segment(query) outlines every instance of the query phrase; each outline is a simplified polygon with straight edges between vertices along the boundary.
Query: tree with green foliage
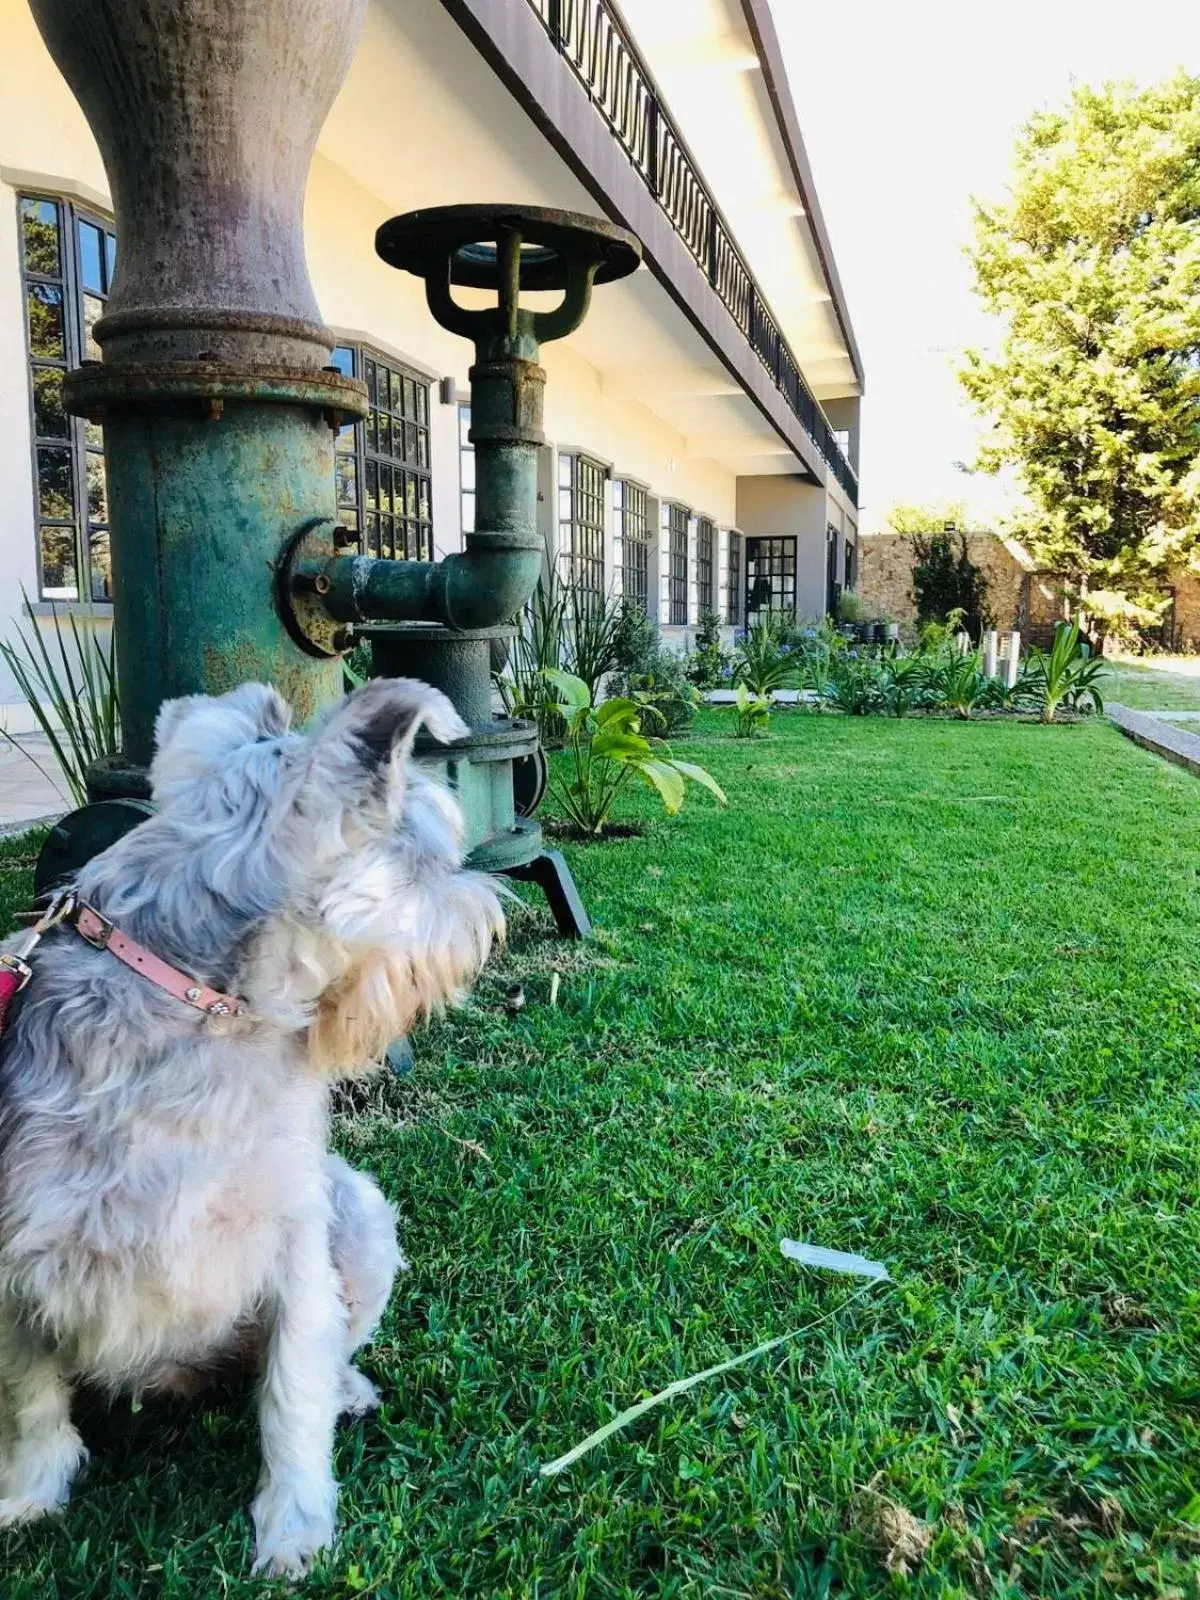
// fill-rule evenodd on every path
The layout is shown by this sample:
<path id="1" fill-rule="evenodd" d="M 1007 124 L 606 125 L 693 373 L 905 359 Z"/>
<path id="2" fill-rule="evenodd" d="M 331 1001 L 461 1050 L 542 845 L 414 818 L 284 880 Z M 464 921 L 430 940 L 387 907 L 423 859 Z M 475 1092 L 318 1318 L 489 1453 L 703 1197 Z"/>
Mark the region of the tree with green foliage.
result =
<path id="1" fill-rule="evenodd" d="M 1064 110 L 1036 113 L 1019 136 L 1009 197 L 994 205 L 977 204 L 972 258 L 980 298 L 1005 324 L 998 352 L 968 351 L 960 376 L 969 396 L 993 427 L 978 464 L 986 470 L 1014 467 L 1030 503 L 1019 533 L 1042 565 L 1059 576 L 1102 631 L 1116 622 L 1151 622 L 1162 608 L 1162 583 L 1167 576 L 1200 561 L 1200 78 L 1181 75 L 1147 90 L 1121 85 L 1076 89 Z"/>

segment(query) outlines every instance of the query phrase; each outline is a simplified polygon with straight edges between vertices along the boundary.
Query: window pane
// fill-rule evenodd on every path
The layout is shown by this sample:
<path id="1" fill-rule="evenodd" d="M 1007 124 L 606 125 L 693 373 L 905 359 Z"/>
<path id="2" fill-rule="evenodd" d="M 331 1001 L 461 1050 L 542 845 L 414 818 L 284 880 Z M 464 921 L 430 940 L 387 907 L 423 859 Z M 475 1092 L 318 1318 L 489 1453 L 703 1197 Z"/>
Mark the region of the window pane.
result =
<path id="1" fill-rule="evenodd" d="M 464 491 L 473 491 L 476 485 L 475 472 L 475 457 L 473 449 L 462 452 L 461 461 L 462 487 Z"/>
<path id="2" fill-rule="evenodd" d="M 68 436 L 70 423 L 64 410 L 62 397 L 63 371 L 58 368 L 36 367 L 32 374 L 35 426 L 35 434 L 40 437 L 64 438 Z"/>
<path id="3" fill-rule="evenodd" d="M 418 513 L 421 520 L 428 523 L 431 519 L 430 486 L 428 478 L 420 478 L 418 482 Z"/>
<path id="4" fill-rule="evenodd" d="M 358 501 L 357 460 L 352 456 L 338 455 L 335 462 L 337 493 L 337 504 L 341 507 L 357 507 Z"/>
<path id="5" fill-rule="evenodd" d="M 560 455 L 558 459 L 558 481 L 560 488 L 570 488 L 573 480 L 573 458 L 568 455 Z"/>
<path id="6" fill-rule="evenodd" d="M 376 370 L 376 386 L 377 404 L 381 410 L 391 409 L 390 377 L 389 370 L 380 364 Z"/>
<path id="7" fill-rule="evenodd" d="M 467 492 L 462 495 L 462 524 L 463 532 L 475 532 L 475 496 L 473 492 Z"/>
<path id="8" fill-rule="evenodd" d="M 416 479 L 413 474 L 409 473 L 405 475 L 405 512 L 408 517 L 415 518 L 417 514 L 417 502 Z"/>
<path id="9" fill-rule="evenodd" d="M 379 471 L 379 499 L 381 512 L 390 513 L 393 508 L 392 485 L 392 469 L 381 465 Z"/>
<path id="10" fill-rule="evenodd" d="M 107 503 L 105 465 L 103 455 L 95 452 L 87 452 L 88 517 L 90 521 L 107 523 L 109 519 Z"/>
<path id="11" fill-rule="evenodd" d="M 105 237 L 106 251 L 106 290 L 110 290 L 116 270 L 116 236 L 112 233 L 106 233 Z"/>
<path id="12" fill-rule="evenodd" d="M 378 414 L 378 435 L 377 448 L 380 454 L 389 455 L 393 454 L 392 439 L 392 419 L 387 412 L 381 410 Z"/>
<path id="13" fill-rule="evenodd" d="M 424 426 L 428 426 L 429 414 L 429 394 L 428 387 L 423 384 L 418 384 L 416 393 L 417 403 L 417 419 Z"/>
<path id="14" fill-rule="evenodd" d="M 429 446 L 428 433 L 423 429 L 419 429 L 417 439 L 417 465 L 423 469 L 428 470 L 430 464 L 429 459 Z"/>
<path id="15" fill-rule="evenodd" d="M 76 598 L 77 585 L 74 529 L 59 527 L 43 527 L 39 531 L 42 594 L 54 598 Z"/>
<path id="16" fill-rule="evenodd" d="M 43 517 L 57 519 L 71 519 L 74 515 L 73 477 L 70 450 L 61 448 L 39 447 L 37 451 L 39 508 Z"/>
<path id="17" fill-rule="evenodd" d="M 338 372 L 347 377 L 354 377 L 354 351 L 352 347 L 346 346 L 336 346 L 332 351 L 330 364 L 336 368 Z"/>
<path id="18" fill-rule="evenodd" d="M 367 517 L 366 532 L 367 553 L 378 556 L 380 548 L 380 520 L 377 514 L 372 514 Z"/>
<path id="19" fill-rule="evenodd" d="M 103 252 L 103 239 L 100 229 L 81 219 L 78 224 L 80 267 L 81 282 L 85 289 L 101 295 L 105 292 Z"/>
<path id="20" fill-rule="evenodd" d="M 84 434 L 86 446 L 90 449 L 103 449 L 103 429 L 101 424 L 87 419 L 84 423 Z"/>
<path id="21" fill-rule="evenodd" d="M 83 296 L 84 344 L 83 359 L 98 361 L 101 359 L 101 350 L 93 331 L 95 324 L 104 313 L 104 301 L 90 293 Z"/>
<path id="22" fill-rule="evenodd" d="M 27 198 L 21 201 L 21 211 L 25 267 L 28 272 L 61 277 L 59 237 L 59 209 L 56 202 Z"/>
<path id="23" fill-rule="evenodd" d="M 367 509 L 373 512 L 378 510 L 378 491 L 379 469 L 378 464 L 372 460 L 367 460 L 365 464 L 365 496 Z"/>
<path id="24" fill-rule="evenodd" d="M 91 596 L 93 601 L 110 601 L 112 596 L 110 537 L 107 529 L 92 529 L 89 535 L 89 545 Z"/>
<path id="25" fill-rule="evenodd" d="M 28 307 L 30 350 L 32 355 L 65 360 L 63 312 L 63 294 L 60 287 L 34 283 L 28 287 Z"/>
<path id="26" fill-rule="evenodd" d="M 460 444 L 464 446 L 470 445 L 469 436 L 471 421 L 471 414 L 470 407 L 464 406 L 459 408 L 459 426 Z"/>
<path id="27" fill-rule="evenodd" d="M 411 378 L 405 377 L 403 381 L 403 413 L 406 418 L 415 419 L 416 413 L 416 386 Z"/>
<path id="28" fill-rule="evenodd" d="M 414 424 L 405 424 L 403 430 L 403 445 L 402 454 L 405 461 L 410 464 L 416 464 L 417 458 L 416 435 L 417 431 Z"/>

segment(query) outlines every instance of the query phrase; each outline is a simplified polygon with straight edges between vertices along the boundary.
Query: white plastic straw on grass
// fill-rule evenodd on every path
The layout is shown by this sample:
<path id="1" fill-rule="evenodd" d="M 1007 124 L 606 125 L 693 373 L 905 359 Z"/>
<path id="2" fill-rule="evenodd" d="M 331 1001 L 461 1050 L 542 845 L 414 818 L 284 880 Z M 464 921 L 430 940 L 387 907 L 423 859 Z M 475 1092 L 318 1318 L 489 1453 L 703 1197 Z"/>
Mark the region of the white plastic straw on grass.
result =
<path id="1" fill-rule="evenodd" d="M 592 1433 L 570 1451 L 540 1468 L 540 1476 L 557 1475 L 614 1434 L 662 1403 L 684 1393 L 703 1382 L 727 1372 L 766 1354 L 802 1335 L 810 1332 L 840 1313 L 855 1300 L 869 1292 L 873 1283 L 864 1284 L 839 1305 L 807 1325 L 771 1339 L 741 1354 L 677 1381 L 623 1411 L 606 1424 Z"/>
<path id="2" fill-rule="evenodd" d="M 870 1260 L 860 1255 L 834 1250 L 785 1238 L 780 1240 L 780 1248 L 783 1255 L 799 1264 L 850 1275 L 854 1275 L 878 1281 L 890 1281 L 890 1275 L 882 1263 Z"/>

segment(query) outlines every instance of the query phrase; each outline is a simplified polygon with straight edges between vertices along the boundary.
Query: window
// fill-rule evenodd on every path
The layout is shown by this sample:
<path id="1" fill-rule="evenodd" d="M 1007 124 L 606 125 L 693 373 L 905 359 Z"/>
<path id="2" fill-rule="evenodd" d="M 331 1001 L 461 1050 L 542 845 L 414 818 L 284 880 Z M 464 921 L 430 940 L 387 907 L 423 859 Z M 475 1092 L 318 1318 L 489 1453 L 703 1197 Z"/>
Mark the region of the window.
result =
<path id="1" fill-rule="evenodd" d="M 101 356 L 93 331 L 107 299 L 115 265 L 116 239 L 111 225 L 55 198 L 22 194 L 19 201 L 22 250 L 22 280 L 27 319 L 34 462 L 39 595 L 47 599 L 79 599 L 81 571 L 84 595 L 94 602 L 111 599 L 111 567 L 103 437 L 100 425 L 69 416 L 63 407 L 63 380 L 67 369 Z"/>
<path id="2" fill-rule="evenodd" d="M 603 466 L 583 455 L 560 454 L 558 458 L 559 528 L 559 550 L 572 580 L 585 593 L 601 598 L 605 591 L 604 562 L 604 487 L 607 474 Z"/>
<path id="3" fill-rule="evenodd" d="M 847 590 L 854 590 L 857 579 L 857 547 L 847 539 L 845 546 L 844 562 L 845 586 Z"/>
<path id="4" fill-rule="evenodd" d="M 731 531 L 728 536 L 728 578 L 727 599 L 728 603 L 727 620 L 729 624 L 738 627 L 743 625 L 742 599 L 743 540 L 741 534 Z"/>
<path id="5" fill-rule="evenodd" d="M 747 538 L 746 545 L 747 623 L 758 621 L 767 613 L 795 615 L 795 583 L 796 539 L 791 537 Z"/>
<path id="6" fill-rule="evenodd" d="M 647 493 L 641 486 L 626 480 L 616 479 L 613 484 L 613 499 L 617 533 L 620 543 L 621 592 L 623 597 L 649 613 L 649 539 Z"/>
<path id="7" fill-rule="evenodd" d="M 842 590 L 839 580 L 839 535 L 837 530 L 831 523 L 827 528 L 827 577 L 826 614 L 836 618 Z"/>
<path id="8" fill-rule="evenodd" d="M 668 533 L 669 579 L 669 624 L 673 626 L 686 626 L 688 622 L 688 532 L 690 513 L 685 507 L 667 503 L 663 509 L 663 519 Z"/>
<path id="9" fill-rule="evenodd" d="M 697 566 L 698 608 L 701 615 L 713 611 L 715 606 L 714 557 L 715 529 L 711 519 L 699 518 L 697 526 Z"/>
<path id="10" fill-rule="evenodd" d="M 347 531 L 346 545 L 357 545 L 365 554 L 390 558 L 433 560 L 429 429 L 430 387 L 427 380 L 367 348 L 340 346 L 333 351 L 333 364 L 344 374 L 365 379 L 370 410 L 364 422 L 342 427 L 335 448 L 338 519 Z"/>
<path id="11" fill-rule="evenodd" d="M 464 535 L 475 531 L 476 491 L 475 468 L 475 449 L 470 439 L 471 409 L 465 405 L 459 407 L 460 508 L 461 528 Z"/>

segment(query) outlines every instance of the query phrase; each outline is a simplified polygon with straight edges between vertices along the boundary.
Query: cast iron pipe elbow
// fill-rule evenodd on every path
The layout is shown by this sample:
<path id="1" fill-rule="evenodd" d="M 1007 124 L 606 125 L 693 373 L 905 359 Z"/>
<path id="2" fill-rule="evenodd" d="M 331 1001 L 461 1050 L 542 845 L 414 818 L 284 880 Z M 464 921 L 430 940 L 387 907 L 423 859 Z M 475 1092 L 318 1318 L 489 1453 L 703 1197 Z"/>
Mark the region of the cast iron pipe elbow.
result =
<path id="1" fill-rule="evenodd" d="M 406 621 L 436 622 L 456 630 L 484 628 L 511 622 L 530 597 L 538 581 L 542 558 L 541 541 L 527 542 L 512 534 L 479 533 L 469 536 L 468 550 L 437 563 L 339 555 L 326 562 L 313 584 L 328 615 L 339 622 Z"/>

